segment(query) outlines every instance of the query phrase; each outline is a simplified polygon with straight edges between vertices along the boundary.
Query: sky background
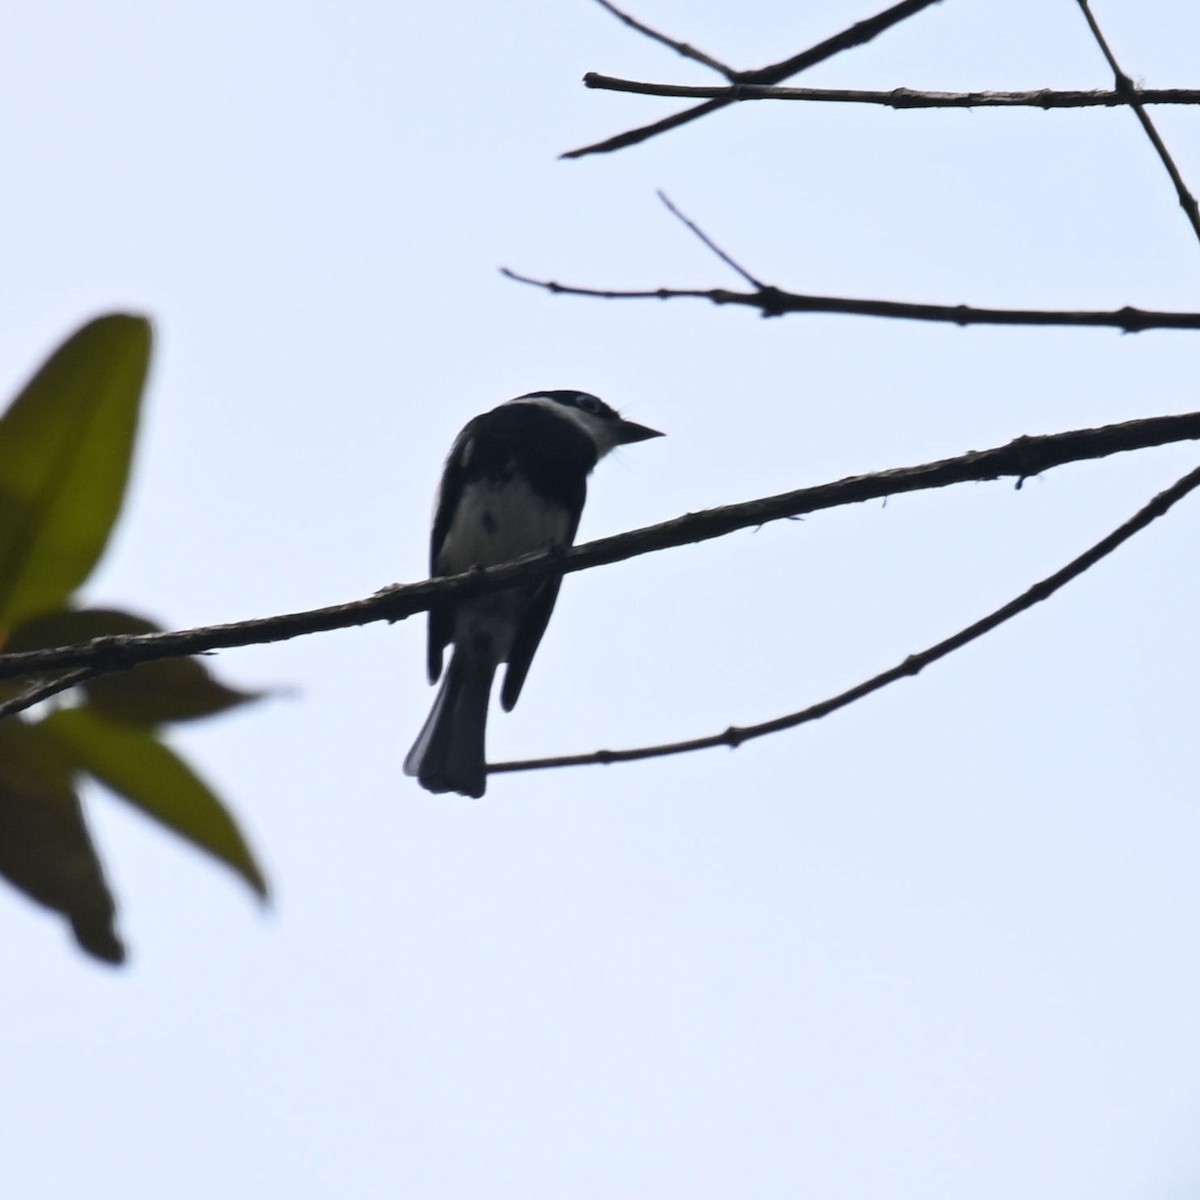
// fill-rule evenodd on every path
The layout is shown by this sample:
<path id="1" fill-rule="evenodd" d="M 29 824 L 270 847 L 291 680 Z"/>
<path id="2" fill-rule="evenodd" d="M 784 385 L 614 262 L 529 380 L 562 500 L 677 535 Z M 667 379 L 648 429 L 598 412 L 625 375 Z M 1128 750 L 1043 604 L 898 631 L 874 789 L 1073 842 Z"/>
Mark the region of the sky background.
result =
<path id="1" fill-rule="evenodd" d="M 627 766 L 495 777 L 483 802 L 425 795 L 400 768 L 428 707 L 422 620 L 221 653 L 219 676 L 278 696 L 172 736 L 238 815 L 274 887 L 264 912 L 235 878 L 98 790 L 86 797 L 132 959 L 116 972 L 76 953 L 61 922 L 5 889 L 0 914 L 10 971 L 3 1009 L 0 1160 L 9 1194 L 32 1200 L 73 1195 L 495 1198 L 1183 1198 L 1200 1190 L 1200 927 L 1196 595 L 1200 502 L 1193 497 L 1064 592 L 942 664 L 818 724 L 740 748 Z M 616 303 L 555 297 L 501 279 L 498 266 L 596 287 L 733 286 L 738 281 L 659 205 L 660 187 L 757 275 L 800 292 L 1004 306 L 1200 308 L 1200 249 L 1136 120 L 1125 111 L 903 111 L 747 103 L 620 154 L 562 163 L 557 153 L 672 111 L 674 102 L 585 91 L 584 71 L 702 84 L 714 77 L 627 30 L 594 3 L 42 3 L 11 10 L 0 47 L 0 145 L 5 181 L 0 259 L 0 389 L 9 396 L 68 332 L 103 310 L 149 313 L 158 343 L 128 507 L 88 597 L 182 628 L 346 601 L 425 573 L 431 500 L 448 445 L 469 417 L 533 388 L 582 387 L 670 435 L 601 464 L 580 531 L 584 540 L 707 507 L 1075 427 L 1197 408 L 1194 334 L 972 329 L 820 316 L 767 320 L 694 302 Z M 815 515 L 569 578 L 518 709 L 491 722 L 494 760 L 690 737 L 804 708 L 968 624 L 1078 554 L 1197 462 L 1193 445 L 1064 468 L 1024 484 L 984 483 Z M 796 80 L 810 85 L 955 89 L 1109 86 L 1111 77 L 1072 0 L 951 0 Z M 781 60 L 877 10 L 875 4 L 637 0 L 637 16 L 740 67 Z M 1150 86 L 1196 86 L 1200 9 L 1181 0 L 1095 0 L 1095 11 L 1128 74 Z M 1200 113 L 1155 110 L 1192 190 L 1200 189 Z"/>

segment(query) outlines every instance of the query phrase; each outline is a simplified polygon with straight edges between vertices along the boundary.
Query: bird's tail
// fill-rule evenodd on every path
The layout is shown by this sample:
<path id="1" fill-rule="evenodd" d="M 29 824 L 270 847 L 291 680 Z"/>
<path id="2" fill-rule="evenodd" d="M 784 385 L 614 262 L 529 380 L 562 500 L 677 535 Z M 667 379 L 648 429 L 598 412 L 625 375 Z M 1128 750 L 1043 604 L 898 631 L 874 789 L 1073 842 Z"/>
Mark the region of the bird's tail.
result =
<path id="1" fill-rule="evenodd" d="M 434 793 L 454 792 L 476 798 L 483 796 L 486 788 L 485 737 L 489 701 L 495 666 L 485 660 L 463 661 L 465 657 L 456 651 L 448 667 L 440 690 L 424 726 L 404 762 L 405 774 L 416 777 L 423 787 Z"/>

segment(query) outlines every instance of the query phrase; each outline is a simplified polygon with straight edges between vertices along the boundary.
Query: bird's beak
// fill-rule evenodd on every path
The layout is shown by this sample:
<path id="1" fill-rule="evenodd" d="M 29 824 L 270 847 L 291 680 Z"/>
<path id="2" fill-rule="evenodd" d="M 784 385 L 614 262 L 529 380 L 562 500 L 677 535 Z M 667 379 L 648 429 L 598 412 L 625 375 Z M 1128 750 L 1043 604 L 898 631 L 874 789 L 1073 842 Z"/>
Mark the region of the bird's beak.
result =
<path id="1" fill-rule="evenodd" d="M 615 443 L 619 445 L 628 444 L 663 436 L 666 436 L 659 431 L 621 418 L 614 432 L 616 433 Z"/>

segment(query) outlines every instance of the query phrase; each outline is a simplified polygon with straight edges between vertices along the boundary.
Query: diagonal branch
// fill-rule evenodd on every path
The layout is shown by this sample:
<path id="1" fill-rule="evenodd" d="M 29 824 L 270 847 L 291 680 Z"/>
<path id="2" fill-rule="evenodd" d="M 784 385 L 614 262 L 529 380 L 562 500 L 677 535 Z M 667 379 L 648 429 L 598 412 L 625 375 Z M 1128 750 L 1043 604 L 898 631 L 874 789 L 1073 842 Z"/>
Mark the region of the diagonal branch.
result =
<path id="1" fill-rule="evenodd" d="M 585 86 L 592 89 L 675 98 L 726 99 L 731 102 L 766 100 L 864 104 L 901 109 L 1008 107 L 1028 107 L 1042 109 L 1097 107 L 1110 108 L 1130 104 L 1129 93 L 1112 90 L 1054 90 L 942 92 L 899 87 L 886 91 L 851 89 L 807 88 L 738 83 L 728 86 L 699 86 L 666 84 L 631 80 L 590 72 L 583 79 Z M 1134 89 L 1133 95 L 1139 104 L 1200 106 L 1200 89 L 1170 89 Z"/>
<path id="2" fill-rule="evenodd" d="M 732 726 L 721 733 L 678 742 L 616 751 L 601 750 L 592 753 L 489 764 L 488 771 L 492 774 L 594 764 L 606 764 L 669 756 L 721 746 L 736 748 L 744 742 L 797 727 L 822 718 L 905 677 L 915 676 L 925 667 L 959 649 L 1053 595 L 1166 512 L 1181 499 L 1200 486 L 1200 468 L 1196 469 L 1156 496 L 1132 518 L 1055 573 L 1037 582 L 1021 595 L 953 635 L 852 688 L 802 710 L 751 726 Z"/>
<path id="3" fill-rule="evenodd" d="M 1188 189 L 1176 164 L 1140 100 L 1132 81 L 1122 70 L 1107 42 L 1090 8 L 1089 0 L 1078 0 L 1079 5 L 1098 45 L 1114 74 L 1116 90 L 1130 106 L 1158 155 L 1172 182 L 1180 205 L 1183 209 L 1198 239 L 1200 239 L 1200 206 Z"/>
<path id="4" fill-rule="evenodd" d="M 969 325 L 1111 327 L 1130 334 L 1151 329 L 1200 329 L 1200 312 L 1143 310 L 1129 305 L 1117 310 L 1025 310 L 820 296 L 795 293 L 768 286 L 749 293 L 722 289 L 688 289 L 618 290 L 589 288 L 536 279 L 502 267 L 501 273 L 514 281 L 538 287 L 553 294 L 610 299 L 704 299 L 718 305 L 734 305 L 756 309 L 765 317 L 775 317 L 790 313 L 830 313 L 937 322 L 965 326 Z"/>
<path id="5" fill-rule="evenodd" d="M 736 82 L 754 84 L 776 84 L 833 57 L 837 54 L 868 43 L 884 32 L 942 0 L 903 0 L 872 17 L 860 21 L 827 39 L 787 59 L 759 69 L 739 72 Z"/>
<path id="6" fill-rule="evenodd" d="M 51 679 L 41 681 L 33 684 L 18 695 L 0 704 L 0 719 L 22 712 L 62 692 L 77 686 L 103 672 L 93 666 L 76 668 L 65 672 Z"/>
<path id="7" fill-rule="evenodd" d="M 770 287 L 753 275 L 726 252 L 693 221 L 684 214 L 669 198 L 663 191 L 659 190 L 657 194 L 660 200 L 674 216 L 716 256 L 739 275 L 752 287 L 761 292 Z"/>
<path id="8" fill-rule="evenodd" d="M 858 23 L 790 58 L 759 69 L 734 73 L 730 78 L 736 83 L 761 84 L 776 84 L 845 50 L 867 43 L 886 30 L 942 0 L 903 0 L 872 17 Z M 658 121 L 591 145 L 566 152 L 561 157 L 568 159 L 583 157 L 589 154 L 609 152 L 642 142 L 658 134 L 680 126 L 732 103 L 730 98 L 711 100 Z"/>
<path id="9" fill-rule="evenodd" d="M 706 66 L 729 79 L 733 79 L 738 74 L 735 70 L 690 45 L 671 38 L 653 29 L 624 12 L 607 0 L 595 0 L 603 8 L 627 26 L 649 38 L 674 50 L 682 56 Z"/>
<path id="10" fill-rule="evenodd" d="M 709 540 L 772 521 L 906 493 L 1004 477 L 1023 480 L 1063 464 L 1200 438 L 1200 412 L 1186 414 L 1145 418 L 1102 427 L 1015 439 L 1005 445 L 920 465 L 855 476 L 778 495 L 688 514 L 659 524 L 597 540 L 562 551 L 531 555 L 512 563 L 453 576 L 391 587 L 370 598 L 312 610 L 175 632 L 97 637 L 86 644 L 0 655 L 0 679 L 26 678 L 82 667 L 97 675 L 125 670 L 142 663 L 246 645 L 263 644 L 384 620 L 394 622 L 424 611 L 436 603 L 614 563 L 648 553 Z"/>

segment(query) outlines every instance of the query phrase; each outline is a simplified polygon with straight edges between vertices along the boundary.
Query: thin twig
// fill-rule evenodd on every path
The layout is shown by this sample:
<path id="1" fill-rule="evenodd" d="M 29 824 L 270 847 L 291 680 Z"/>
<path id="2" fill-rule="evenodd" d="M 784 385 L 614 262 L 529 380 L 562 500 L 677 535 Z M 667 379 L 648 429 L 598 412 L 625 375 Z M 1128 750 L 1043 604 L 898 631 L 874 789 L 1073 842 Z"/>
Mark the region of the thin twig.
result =
<path id="1" fill-rule="evenodd" d="M 731 77 L 734 83 L 759 84 L 776 84 L 843 51 L 868 42 L 886 30 L 942 0 L 902 0 L 897 4 L 850 27 L 791 58 L 756 70 L 736 72 Z M 561 157 L 568 159 L 583 157 L 589 154 L 609 152 L 639 143 L 667 130 L 681 126 L 731 103 L 729 97 L 709 101 L 655 122 L 594 144 L 566 152 Z"/>
<path id="2" fill-rule="evenodd" d="M 682 56 L 706 66 L 731 80 L 736 74 L 735 70 L 688 44 L 672 39 L 642 23 L 618 8 L 607 0 L 595 0 L 603 8 L 627 26 L 651 39 L 669 47 Z"/>
<path id="3" fill-rule="evenodd" d="M 93 666 L 76 668 L 57 677 L 31 686 L 18 695 L 0 704 L 0 719 L 22 712 L 60 693 L 87 681 L 101 672 Z"/>
<path id="4" fill-rule="evenodd" d="M 763 291 L 767 286 L 749 272 L 723 250 L 696 224 L 678 209 L 665 193 L 659 189 L 657 193 L 659 199 L 675 217 L 679 220 L 711 251 L 758 291 Z"/>
<path id="5" fill-rule="evenodd" d="M 1016 439 L 1004 445 L 930 463 L 855 476 L 778 495 L 689 514 L 664 522 L 560 551 L 531 555 L 510 564 L 389 588 L 370 598 L 313 610 L 175 632 L 97 637 L 86 644 L 0 655 L 0 679 L 25 678 L 78 667 L 92 668 L 97 675 L 127 669 L 140 663 L 187 656 L 211 650 L 282 641 L 309 634 L 352 627 L 382 620 L 398 621 L 430 608 L 433 604 L 606 565 L 656 551 L 705 541 L 772 521 L 906 493 L 1004 477 L 1023 480 L 1064 464 L 1200 438 L 1200 412 L 1141 419 L 1090 429 Z"/>
<path id="6" fill-rule="evenodd" d="M 1200 468 L 1197 468 L 1155 497 L 1132 518 L 1055 573 L 1039 581 L 1016 598 L 953 635 L 852 688 L 802 710 L 758 724 L 729 728 L 721 733 L 678 742 L 614 751 L 603 750 L 585 754 L 504 762 L 488 765 L 491 774 L 596 764 L 608 764 L 674 755 L 721 746 L 736 748 L 747 741 L 790 729 L 826 716 L 905 677 L 915 676 L 924 668 L 973 641 L 1054 594 L 1163 514 L 1200 484 Z"/>
<path id="7" fill-rule="evenodd" d="M 1114 74 L 1116 91 L 1121 94 L 1135 114 L 1156 151 L 1172 182 L 1179 201 L 1198 239 L 1200 239 L 1200 205 L 1188 189 L 1176 164 L 1140 100 L 1132 81 L 1122 70 L 1108 44 L 1089 6 L 1089 0 L 1077 0 L 1097 43 Z"/>
<path id="8" fill-rule="evenodd" d="M 1099 107 L 1110 108 L 1129 104 L 1128 94 L 1112 90 L 1054 90 L 941 92 L 899 87 L 886 91 L 851 89 L 805 88 L 738 83 L 731 86 L 679 85 L 631 80 L 590 72 L 582 79 L 587 88 L 674 98 L 726 99 L 732 102 L 764 100 L 865 104 L 901 109 L 1010 107 L 1029 107 L 1041 109 Z M 1140 104 L 1191 106 L 1200 105 L 1200 89 L 1135 89 L 1134 95 Z"/>
<path id="9" fill-rule="evenodd" d="M 866 44 L 884 32 L 942 0 L 905 0 L 873 16 L 860 21 L 827 39 L 789 58 L 762 68 L 737 73 L 736 82 L 751 84 L 777 84 L 844 51 Z"/>
<path id="10" fill-rule="evenodd" d="M 683 289 L 619 290 L 582 287 L 529 277 L 503 267 L 500 272 L 514 281 L 541 288 L 553 294 L 598 298 L 642 300 L 701 299 L 719 305 L 735 305 L 756 309 L 767 318 L 793 313 L 828 313 L 937 322 L 966 326 L 970 325 L 1108 327 L 1132 333 L 1153 329 L 1200 329 L 1200 312 L 1146 310 L 1130 306 L 1115 310 L 1022 310 L 821 296 L 788 292 L 771 286 L 750 293 L 721 289 Z"/>

